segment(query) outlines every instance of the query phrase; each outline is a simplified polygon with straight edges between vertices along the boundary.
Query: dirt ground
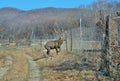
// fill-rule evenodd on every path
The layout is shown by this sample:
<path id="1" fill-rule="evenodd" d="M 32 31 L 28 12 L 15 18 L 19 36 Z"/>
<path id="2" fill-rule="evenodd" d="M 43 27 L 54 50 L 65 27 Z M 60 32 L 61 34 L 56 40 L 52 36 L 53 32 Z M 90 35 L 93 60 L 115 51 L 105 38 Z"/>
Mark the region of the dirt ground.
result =
<path id="1" fill-rule="evenodd" d="M 7 71 L 0 79 L 0 81 L 26 81 L 28 76 L 28 72 L 29 74 L 28 69 L 28 64 L 26 59 L 24 55 L 24 52 L 16 48 L 0 48 L 1 54 L 2 52 L 5 56 L 5 57 L 9 55 L 10 56 L 12 57 L 12 64 L 11 64 L 9 69 Z M 4 69 L 4 66 L 3 67 Z"/>
<path id="2" fill-rule="evenodd" d="M 63 51 L 62 51 L 57 55 L 55 51 L 53 49 L 50 54 L 51 54 L 52 58 L 47 57 L 45 51 L 43 51 L 44 49 L 39 48 L 35 48 L 31 50 L 30 49 L 32 48 L 25 48 L 27 54 L 28 54 L 34 58 L 35 59 L 37 59 L 37 64 L 39 65 L 41 73 L 41 80 L 44 81 L 91 81 L 96 80 L 95 72 L 95 68 L 97 68 L 96 64 L 99 59 L 98 60 L 99 56 L 99 53 L 86 53 L 86 54 L 82 52 L 80 54 L 78 53 Z"/>
<path id="3" fill-rule="evenodd" d="M 53 49 L 50 54 L 53 57 L 51 58 L 46 55 L 46 51 L 42 48 L 38 47 L 31 47 L 26 46 L 22 47 L 10 47 L 4 48 L 6 47 L 0 48 L 0 68 L 4 68 L 6 64 L 6 59 L 4 59 L 8 56 L 11 56 L 12 58 L 12 64 L 8 66 L 10 67 L 7 71 L 7 72 L 2 75 L 1 74 L 0 81 L 97 81 L 96 76 L 96 75 L 95 71 L 98 69 L 100 61 L 100 53 L 98 52 L 93 52 L 95 53 L 89 52 L 82 52 L 78 53 L 65 51 L 63 50 L 57 55 L 55 51 Z M 32 78 L 30 78 L 31 74 L 32 70 L 33 72 L 32 74 L 34 75 L 34 71 L 36 76 Z M 31 70 L 31 65 L 32 67 L 34 63 L 35 67 L 39 70 L 32 69 Z M 110 80 L 102 80 L 101 78 L 101 81 L 112 81 Z M 30 58 L 30 59 L 27 58 L 26 55 L 31 57 Z M 40 72 L 36 72 L 36 71 L 40 70 L 38 71 Z M 32 68 L 34 68 L 33 66 Z M 30 63 L 31 62 L 33 63 Z"/>

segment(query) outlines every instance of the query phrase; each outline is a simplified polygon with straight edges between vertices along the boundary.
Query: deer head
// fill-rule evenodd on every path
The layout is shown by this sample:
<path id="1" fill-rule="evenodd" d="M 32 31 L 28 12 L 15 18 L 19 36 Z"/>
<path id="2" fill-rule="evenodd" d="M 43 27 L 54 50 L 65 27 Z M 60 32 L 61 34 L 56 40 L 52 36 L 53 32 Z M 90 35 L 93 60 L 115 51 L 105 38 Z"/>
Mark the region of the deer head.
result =
<path id="1" fill-rule="evenodd" d="M 59 28 L 55 29 L 54 27 L 54 31 L 56 35 L 56 36 L 58 39 L 62 39 L 63 40 L 64 39 L 64 35 L 63 34 L 64 30 L 65 29 L 61 28 L 57 29 Z"/>

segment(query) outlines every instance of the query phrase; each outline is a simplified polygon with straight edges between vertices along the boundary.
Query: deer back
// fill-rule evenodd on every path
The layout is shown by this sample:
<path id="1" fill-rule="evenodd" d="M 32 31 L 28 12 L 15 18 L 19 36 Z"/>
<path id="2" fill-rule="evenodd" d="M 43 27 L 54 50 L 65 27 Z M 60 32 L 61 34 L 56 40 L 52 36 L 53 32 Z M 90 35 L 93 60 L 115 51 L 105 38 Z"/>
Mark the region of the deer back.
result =
<path id="1" fill-rule="evenodd" d="M 58 47 L 58 40 L 51 40 L 53 41 L 49 41 L 45 44 L 45 48 L 47 48 L 45 49 L 52 48 Z"/>
<path id="2" fill-rule="evenodd" d="M 63 44 L 64 38 L 62 35 L 60 38 L 56 40 L 48 41 L 45 45 L 45 47 L 46 49 L 51 48 L 58 48 Z"/>

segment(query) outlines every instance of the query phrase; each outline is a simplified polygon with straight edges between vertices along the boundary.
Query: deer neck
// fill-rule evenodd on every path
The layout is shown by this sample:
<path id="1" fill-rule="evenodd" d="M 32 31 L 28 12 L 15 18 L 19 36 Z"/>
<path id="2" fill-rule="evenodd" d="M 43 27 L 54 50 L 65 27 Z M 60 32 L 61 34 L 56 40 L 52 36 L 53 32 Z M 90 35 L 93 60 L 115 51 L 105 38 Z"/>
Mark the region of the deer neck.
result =
<path id="1" fill-rule="evenodd" d="M 61 46 L 63 42 L 60 38 L 58 41 L 59 46 Z"/>

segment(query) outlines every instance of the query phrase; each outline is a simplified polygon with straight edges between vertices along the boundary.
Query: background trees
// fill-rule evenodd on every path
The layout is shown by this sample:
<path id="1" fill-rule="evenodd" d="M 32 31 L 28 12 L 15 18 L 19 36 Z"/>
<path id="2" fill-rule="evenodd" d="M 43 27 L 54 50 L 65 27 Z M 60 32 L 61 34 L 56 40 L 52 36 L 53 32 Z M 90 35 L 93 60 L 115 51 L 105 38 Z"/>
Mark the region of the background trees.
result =
<path id="1" fill-rule="evenodd" d="M 18 33 L 20 35 L 16 38 L 26 37 L 27 34 L 22 34 L 26 32 L 29 33 L 31 29 L 34 29 L 35 35 L 37 37 L 42 37 L 40 36 L 46 37 L 43 35 L 54 33 L 52 30 L 54 29 L 52 28 L 57 28 L 61 27 L 67 30 L 71 29 L 71 27 L 74 28 L 79 27 L 79 19 L 82 18 L 82 26 L 88 27 L 92 27 L 96 25 L 95 24 L 98 18 L 98 10 L 103 10 L 105 14 L 110 14 L 120 10 L 120 1 L 118 0 L 107 0 L 109 1 L 103 0 L 96 0 L 98 1 L 94 2 L 90 5 L 84 6 L 80 6 L 77 8 L 71 8 L 67 9 L 61 8 L 56 8 L 48 7 L 50 8 L 37 9 L 26 11 L 21 10 L 14 8 L 1 8 L 0 11 L 0 23 L 2 24 L 2 28 L 5 29 L 4 32 L 4 36 L 6 36 L 10 34 L 11 33 L 15 35 L 15 37 Z"/>

